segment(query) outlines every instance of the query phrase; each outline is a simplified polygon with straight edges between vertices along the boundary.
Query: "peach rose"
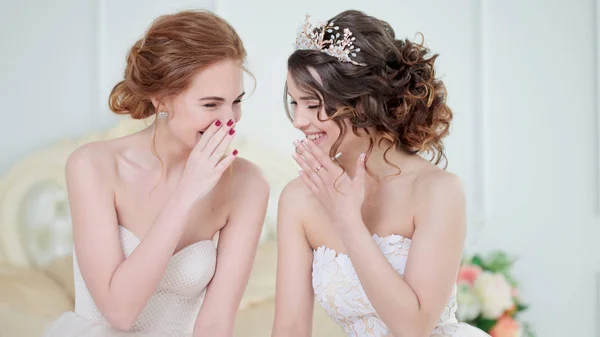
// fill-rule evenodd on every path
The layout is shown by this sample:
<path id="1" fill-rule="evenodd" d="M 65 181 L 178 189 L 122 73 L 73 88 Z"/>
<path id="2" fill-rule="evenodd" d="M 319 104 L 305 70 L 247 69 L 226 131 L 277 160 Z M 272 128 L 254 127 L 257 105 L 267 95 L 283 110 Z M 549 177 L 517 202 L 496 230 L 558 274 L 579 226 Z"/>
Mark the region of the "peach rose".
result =
<path id="1" fill-rule="evenodd" d="M 521 333 L 521 328 L 520 324 L 511 317 L 506 315 L 504 315 L 499 319 L 489 332 L 492 337 L 520 337 Z"/>
<path id="2" fill-rule="evenodd" d="M 462 265 L 459 270 L 457 279 L 458 283 L 466 283 L 472 286 L 477 278 L 483 270 L 478 266 L 474 265 Z"/>

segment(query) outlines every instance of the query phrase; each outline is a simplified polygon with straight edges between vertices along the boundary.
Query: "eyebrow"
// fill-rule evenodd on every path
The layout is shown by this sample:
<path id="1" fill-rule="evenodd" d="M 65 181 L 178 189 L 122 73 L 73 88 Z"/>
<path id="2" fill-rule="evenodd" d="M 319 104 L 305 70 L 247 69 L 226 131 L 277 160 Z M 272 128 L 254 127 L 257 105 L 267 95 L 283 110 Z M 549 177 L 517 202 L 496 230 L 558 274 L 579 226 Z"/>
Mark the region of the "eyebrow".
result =
<path id="1" fill-rule="evenodd" d="M 320 101 L 320 98 L 317 96 L 302 96 L 298 98 L 300 99 L 298 100 L 316 100 Z"/>
<path id="2" fill-rule="evenodd" d="M 309 100 L 315 100 L 319 101 L 321 100 L 318 96 L 312 95 L 308 96 L 303 96 L 299 97 L 298 101 Z M 291 98 L 295 100 L 295 99 L 288 91 L 288 94 Z"/>
<path id="3" fill-rule="evenodd" d="M 213 96 L 208 96 L 210 97 L 205 97 L 198 99 L 201 101 L 209 100 L 214 101 L 225 101 L 225 98 L 221 97 Z M 235 99 L 237 100 L 242 98 L 245 94 L 245 92 L 243 92 Z"/>

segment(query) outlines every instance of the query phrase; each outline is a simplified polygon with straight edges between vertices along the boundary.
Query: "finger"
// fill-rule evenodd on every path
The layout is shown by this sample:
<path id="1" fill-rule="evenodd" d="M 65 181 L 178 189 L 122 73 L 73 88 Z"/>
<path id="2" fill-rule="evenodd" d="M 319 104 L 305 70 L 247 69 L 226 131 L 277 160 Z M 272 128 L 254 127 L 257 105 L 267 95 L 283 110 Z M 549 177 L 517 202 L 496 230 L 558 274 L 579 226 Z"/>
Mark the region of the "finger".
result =
<path id="1" fill-rule="evenodd" d="M 193 151 L 202 151 L 205 147 L 208 142 L 208 141 L 216 132 L 222 128 L 224 127 L 222 121 L 218 120 L 218 119 L 212 123 L 204 132 L 201 136 Z"/>
<path id="2" fill-rule="evenodd" d="M 223 140 L 219 143 L 216 149 L 209 155 L 210 157 L 209 161 L 214 165 L 216 165 L 226 152 L 233 140 L 235 135 L 235 129 L 230 129 L 227 133 Z"/>
<path id="3" fill-rule="evenodd" d="M 365 158 L 366 156 L 363 152 L 359 157 L 357 161 L 355 173 L 355 176 L 353 180 L 354 183 L 359 186 L 364 186 L 365 176 L 366 172 L 365 163 Z"/>
<path id="4" fill-rule="evenodd" d="M 305 137 L 302 142 L 306 145 L 308 149 L 315 159 L 319 162 L 330 172 L 335 172 L 341 170 L 326 153 L 311 140 Z"/>
<path id="5" fill-rule="evenodd" d="M 303 157 L 295 153 L 292 154 L 292 155 L 294 159 L 299 165 L 307 176 L 318 186 L 323 183 L 322 182 L 321 177 L 318 175 L 322 173 L 316 171 L 316 168 L 312 168 L 306 161 Z M 320 169 L 323 170 L 323 168 Z"/>
<path id="6" fill-rule="evenodd" d="M 312 167 L 312 170 L 323 170 L 325 169 L 321 162 L 318 161 L 315 157 L 308 149 L 304 144 L 298 141 L 295 141 L 294 144 L 295 145 L 297 150 L 300 154 L 305 160 L 310 167 Z"/>
<path id="7" fill-rule="evenodd" d="M 226 136 L 228 136 L 231 131 L 234 127 L 234 123 L 233 120 L 229 120 L 226 125 L 223 126 L 210 137 L 205 147 L 202 151 L 210 156 L 216 149 Z"/>
<path id="8" fill-rule="evenodd" d="M 301 178 L 305 184 L 309 189 L 312 193 L 314 195 L 316 195 L 319 189 L 318 188 L 306 174 L 303 170 L 299 170 L 299 174 Z"/>
<path id="9" fill-rule="evenodd" d="M 231 154 L 225 157 L 216 165 L 215 170 L 216 171 L 222 174 L 228 168 L 229 168 L 234 161 L 238 154 L 238 150 L 234 150 Z"/>

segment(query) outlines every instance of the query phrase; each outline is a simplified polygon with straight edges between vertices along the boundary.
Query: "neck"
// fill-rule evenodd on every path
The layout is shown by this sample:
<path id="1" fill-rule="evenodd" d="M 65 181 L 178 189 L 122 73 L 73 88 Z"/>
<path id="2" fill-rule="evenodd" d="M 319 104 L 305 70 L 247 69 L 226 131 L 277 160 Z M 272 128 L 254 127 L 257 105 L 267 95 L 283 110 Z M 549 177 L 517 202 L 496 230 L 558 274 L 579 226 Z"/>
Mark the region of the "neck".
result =
<path id="1" fill-rule="evenodd" d="M 151 126 L 142 131 L 144 147 L 147 148 L 152 159 L 149 159 L 150 167 L 160 167 L 162 162 L 164 173 L 167 174 L 175 168 L 179 168 L 184 165 L 187 160 L 192 149 L 171 134 L 165 125 L 158 125 L 156 120 Z M 161 159 L 159 160 L 156 156 L 157 156 Z"/>
<path id="2" fill-rule="evenodd" d="M 370 154 L 368 154 L 366 164 L 368 168 L 374 175 L 380 179 L 387 176 L 397 174 L 398 170 L 394 165 L 398 166 L 401 170 L 403 165 L 413 155 L 395 147 L 389 149 L 384 157 L 385 152 L 389 147 L 391 143 L 385 140 L 380 143 L 376 140 Z M 342 151 L 342 155 L 338 158 L 338 162 L 342 165 L 350 177 L 354 176 L 358 158 L 361 153 L 368 153 L 369 143 L 367 140 L 364 144 L 348 146 Z"/>

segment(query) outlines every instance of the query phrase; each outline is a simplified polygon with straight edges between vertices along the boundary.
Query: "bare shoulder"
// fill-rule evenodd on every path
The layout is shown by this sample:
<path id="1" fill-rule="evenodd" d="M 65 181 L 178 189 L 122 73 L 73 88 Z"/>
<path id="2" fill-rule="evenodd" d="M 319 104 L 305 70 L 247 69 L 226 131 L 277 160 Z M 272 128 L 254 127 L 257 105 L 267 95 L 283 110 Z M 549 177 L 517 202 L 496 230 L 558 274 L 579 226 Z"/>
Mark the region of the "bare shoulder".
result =
<path id="1" fill-rule="evenodd" d="M 262 194 L 269 194 L 270 186 L 263 172 L 259 166 L 246 159 L 239 157 L 237 157 L 231 165 L 231 177 L 232 185 L 237 192 L 236 194 L 240 194 L 239 191 L 244 191 L 248 193 L 241 193 L 246 195 L 249 194 L 253 195 Z"/>
<path id="2" fill-rule="evenodd" d="M 281 221 L 277 221 L 280 223 L 285 223 L 283 217 L 290 219 L 295 219 L 304 224 L 307 221 L 310 214 L 310 210 L 312 209 L 313 213 L 318 213 L 318 205 L 315 205 L 311 192 L 306 186 L 300 176 L 287 183 L 287 184 L 283 189 L 279 197 L 278 209 L 278 217 L 281 217 Z"/>
<path id="3" fill-rule="evenodd" d="M 464 227 L 466 220 L 466 200 L 465 191 L 461 179 L 454 174 L 440 169 L 428 171 L 419 176 L 415 184 L 417 204 L 416 220 L 425 220 L 424 223 L 428 223 L 436 227 L 445 226 L 444 224 L 451 224 L 453 227 L 459 224 Z"/>
<path id="4" fill-rule="evenodd" d="M 442 197 L 464 198 L 464 189 L 462 180 L 456 175 L 450 172 L 435 168 L 437 169 L 429 170 L 419 175 L 415 182 L 415 186 L 419 195 L 429 198 L 435 196 Z"/>
<path id="5" fill-rule="evenodd" d="M 283 189 L 279 198 L 280 203 L 289 204 L 295 204 L 297 208 L 303 207 L 301 205 L 306 205 L 309 200 L 311 196 L 311 193 L 302 180 L 301 177 L 297 177 L 286 184 L 286 185 Z"/>
<path id="6" fill-rule="evenodd" d="M 79 177 L 92 178 L 96 179 L 101 178 L 107 178 L 112 174 L 116 157 L 114 146 L 108 141 L 98 141 L 84 144 L 73 151 L 69 156 L 66 163 L 65 171 L 67 180 L 76 179 Z"/>

